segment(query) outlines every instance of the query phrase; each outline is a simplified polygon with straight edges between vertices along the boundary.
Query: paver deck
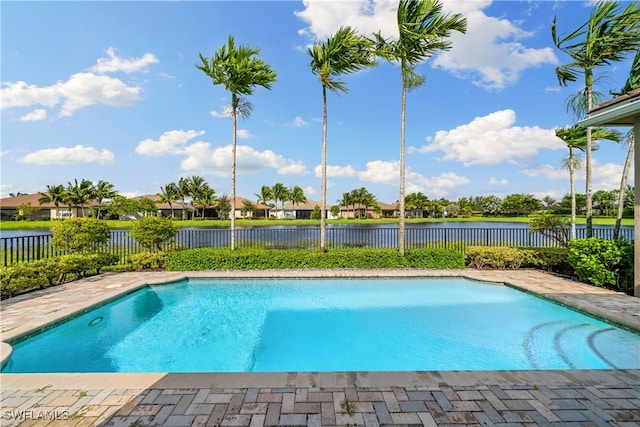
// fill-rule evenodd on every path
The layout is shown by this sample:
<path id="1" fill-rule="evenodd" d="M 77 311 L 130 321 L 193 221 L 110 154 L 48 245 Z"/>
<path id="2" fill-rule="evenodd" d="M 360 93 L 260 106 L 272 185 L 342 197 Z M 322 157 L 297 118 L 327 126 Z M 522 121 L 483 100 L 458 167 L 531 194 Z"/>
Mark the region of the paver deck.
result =
<path id="1" fill-rule="evenodd" d="M 0 374 L 0 426 L 152 426 L 339 426 L 418 425 L 529 426 L 540 425 L 585 426 L 640 426 L 640 370 L 570 370 L 566 371 L 465 371 L 278 373 L 216 373 L 180 374 L 170 373 Z M 420 277 L 463 276 L 481 280 L 507 283 L 589 313 L 636 331 L 640 331 L 640 299 L 531 270 L 499 271 L 469 270 L 368 270 L 262 271 L 180 273 L 158 272 L 105 274 L 3 301 L 0 313 L 0 340 L 10 340 L 77 312 L 148 284 L 179 280 L 185 277 L 391 277 L 414 276 Z"/>

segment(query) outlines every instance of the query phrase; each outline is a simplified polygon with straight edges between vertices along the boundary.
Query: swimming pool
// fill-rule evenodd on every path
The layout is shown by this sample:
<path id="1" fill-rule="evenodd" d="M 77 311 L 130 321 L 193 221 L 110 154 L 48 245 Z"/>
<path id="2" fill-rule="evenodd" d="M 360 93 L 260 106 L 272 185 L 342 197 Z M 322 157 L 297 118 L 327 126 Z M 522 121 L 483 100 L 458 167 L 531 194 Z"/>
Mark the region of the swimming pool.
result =
<path id="1" fill-rule="evenodd" d="M 258 280 L 212 280 L 194 279 L 172 284 L 146 287 L 122 298 L 15 344 L 14 353 L 3 372 L 258 372 L 291 371 L 467 370 L 530 369 L 640 369 L 640 336 L 509 287 L 457 278 L 437 279 L 386 279 Z"/>

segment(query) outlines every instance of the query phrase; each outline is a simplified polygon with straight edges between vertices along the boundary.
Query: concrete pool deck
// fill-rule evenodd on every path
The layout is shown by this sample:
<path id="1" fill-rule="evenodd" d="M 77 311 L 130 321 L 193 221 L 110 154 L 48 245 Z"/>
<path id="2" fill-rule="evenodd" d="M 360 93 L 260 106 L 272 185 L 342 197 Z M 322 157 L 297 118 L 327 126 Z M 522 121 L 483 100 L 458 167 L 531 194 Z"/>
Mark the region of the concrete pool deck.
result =
<path id="1" fill-rule="evenodd" d="M 310 425 L 316 426 L 439 425 L 553 425 L 640 426 L 640 370 L 569 370 L 565 371 L 440 371 L 418 372 L 223 373 L 173 374 L 160 373 L 0 374 L 0 426 L 79 426 L 142 426 L 155 425 L 174 426 L 209 425 L 213 426 Z M 636 331 L 640 331 L 640 299 L 532 270 L 280 270 L 276 271 L 108 273 L 2 301 L 0 324 L 0 341 L 8 341 L 95 305 L 146 285 L 199 277 L 225 278 L 278 277 L 463 277 L 492 282 L 506 283 Z"/>

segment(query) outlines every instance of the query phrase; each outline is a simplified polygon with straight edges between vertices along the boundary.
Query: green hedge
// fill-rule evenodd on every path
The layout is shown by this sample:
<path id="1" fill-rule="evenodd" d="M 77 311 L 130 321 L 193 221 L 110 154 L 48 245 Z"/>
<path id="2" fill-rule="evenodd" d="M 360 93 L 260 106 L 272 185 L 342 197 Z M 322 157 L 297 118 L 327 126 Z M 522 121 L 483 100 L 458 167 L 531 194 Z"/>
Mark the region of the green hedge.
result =
<path id="1" fill-rule="evenodd" d="M 568 249 L 564 248 L 527 248 L 505 247 L 470 246 L 466 248 L 465 257 L 467 266 L 479 269 L 485 268 L 498 269 L 532 268 L 566 274 L 571 274 L 573 270 L 567 262 Z"/>
<path id="2" fill-rule="evenodd" d="M 117 264 L 119 260 L 119 256 L 110 253 L 99 252 L 88 254 L 71 254 L 29 262 L 21 262 L 4 267 L 0 267 L 0 294 L 5 298 L 18 294 L 59 284 L 64 282 L 71 276 L 79 278 L 92 274 L 99 274 L 105 267 Z"/>
<path id="3" fill-rule="evenodd" d="M 465 268 L 464 255 L 455 251 L 444 249 L 421 249 L 409 251 L 404 256 L 394 249 L 351 249 L 333 250 L 323 253 L 316 251 L 291 249 L 283 250 L 237 249 L 233 251 L 225 248 L 199 248 L 172 252 L 166 257 L 165 268 L 169 271 L 237 270 L 262 269 L 298 269 L 323 268 Z"/>

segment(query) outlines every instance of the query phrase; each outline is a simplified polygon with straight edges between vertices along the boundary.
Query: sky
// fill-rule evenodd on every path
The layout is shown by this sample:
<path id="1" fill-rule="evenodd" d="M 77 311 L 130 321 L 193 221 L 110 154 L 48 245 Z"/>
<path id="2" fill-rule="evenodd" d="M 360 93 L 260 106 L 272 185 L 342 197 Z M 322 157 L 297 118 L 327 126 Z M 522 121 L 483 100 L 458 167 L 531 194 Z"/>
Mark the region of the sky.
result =
<path id="1" fill-rule="evenodd" d="M 231 100 L 228 92 L 196 68 L 200 53 L 209 58 L 233 35 L 236 43 L 260 49 L 258 56 L 275 70 L 277 79 L 270 90 L 258 87 L 248 99 L 254 107 L 250 116 L 238 122 L 237 195 L 254 200 L 263 185 L 301 186 L 310 200 L 321 200 L 322 89 L 311 69 L 307 47 L 332 35 L 340 26 L 349 25 L 368 36 L 378 31 L 390 39 L 397 34 L 396 1 L 360 0 L 338 1 L 45 1 L 1 1 L 1 25 L 1 171 L 0 194 L 45 192 L 47 185 L 67 184 L 73 180 L 110 181 L 118 192 L 128 197 L 159 193 L 160 187 L 184 177 L 202 176 L 219 195 L 230 194 L 232 122 L 225 109 Z M 582 81 L 560 87 L 554 69 L 571 59 L 553 46 L 550 25 L 556 16 L 559 34 L 568 33 L 586 21 L 594 3 L 583 1 L 443 1 L 445 12 L 462 13 L 467 19 L 467 34 L 452 34 L 452 49 L 435 54 L 417 67 L 417 72 L 426 76 L 425 85 L 408 93 L 406 125 L 406 192 L 421 192 L 431 199 L 496 195 L 500 197 L 515 193 L 560 199 L 569 192 L 569 173 L 562 165 L 567 145 L 554 136 L 556 128 L 573 124 L 576 118 L 566 110 L 566 99 L 584 87 Z M 365 186 L 380 202 L 395 203 L 399 196 L 401 83 L 399 65 L 380 60 L 376 67 L 342 77 L 349 93 L 328 93 L 328 203 L 333 204 L 346 192 Z M 627 148 L 611 142 L 602 142 L 593 157 L 593 191 L 618 189 Z M 610 99 L 609 91 L 621 89 L 631 69 L 631 58 L 596 70 L 596 89 Z M 584 172 L 579 172 L 576 190 L 584 193 Z"/>

